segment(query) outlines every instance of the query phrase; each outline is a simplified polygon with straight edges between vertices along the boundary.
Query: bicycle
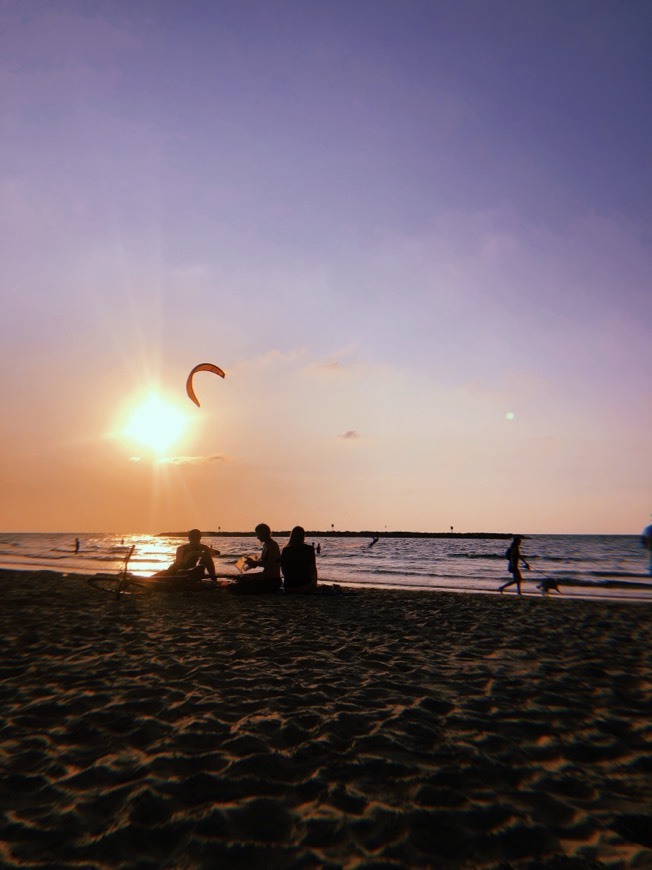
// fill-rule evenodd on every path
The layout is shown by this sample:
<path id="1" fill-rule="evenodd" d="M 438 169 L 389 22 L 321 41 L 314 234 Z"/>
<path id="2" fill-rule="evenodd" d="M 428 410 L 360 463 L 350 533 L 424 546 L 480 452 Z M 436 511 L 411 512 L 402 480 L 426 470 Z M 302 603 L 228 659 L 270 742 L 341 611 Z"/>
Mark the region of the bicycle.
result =
<path id="1" fill-rule="evenodd" d="M 196 592 L 217 590 L 223 585 L 218 582 L 207 583 L 200 576 L 193 576 L 191 572 L 169 575 L 164 572 L 149 578 L 136 578 L 127 571 L 128 564 L 135 548 L 134 544 L 128 552 L 122 570 L 116 575 L 98 574 L 88 579 L 89 584 L 95 589 L 112 595 L 116 598 L 148 595 L 156 591 L 181 593 L 185 596 L 190 596 Z"/>
<path id="2" fill-rule="evenodd" d="M 129 562 L 136 546 L 132 545 L 127 554 L 122 569 L 116 576 L 99 574 L 89 578 L 88 582 L 96 590 L 111 594 L 118 599 L 123 596 L 138 596 L 147 594 L 152 591 L 152 585 L 148 581 L 134 578 L 127 570 Z"/>

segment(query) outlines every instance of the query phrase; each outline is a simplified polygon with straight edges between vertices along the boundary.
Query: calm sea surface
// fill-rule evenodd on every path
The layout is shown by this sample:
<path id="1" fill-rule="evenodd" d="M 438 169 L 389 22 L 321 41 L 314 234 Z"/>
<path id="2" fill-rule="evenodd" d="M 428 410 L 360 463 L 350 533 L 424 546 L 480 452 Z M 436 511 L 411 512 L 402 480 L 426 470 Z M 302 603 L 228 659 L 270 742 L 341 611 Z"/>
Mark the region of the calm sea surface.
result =
<path id="1" fill-rule="evenodd" d="M 383 537 L 371 548 L 367 538 L 343 538 L 326 536 L 307 539 L 322 546 L 318 561 L 319 579 L 354 586 L 363 586 L 495 592 L 500 584 L 507 581 L 505 552 L 510 540 L 450 538 L 401 538 Z M 647 555 L 637 535 L 533 535 L 526 538 L 522 550 L 532 569 L 524 572 L 524 593 L 540 595 L 535 585 L 546 577 L 559 581 L 564 597 L 652 601 L 652 578 L 648 573 Z M 147 576 L 171 563 L 176 547 L 186 539 L 145 535 L 17 533 L 1 533 L 0 538 L 0 567 L 27 570 L 52 570 L 64 573 L 119 572 L 127 550 L 134 544 L 135 550 L 128 569 L 135 575 Z M 254 537 L 215 537 L 202 540 L 222 553 L 215 559 L 218 572 L 234 572 L 234 562 L 241 554 L 258 552 L 259 545 Z M 74 553 L 76 536 L 80 541 L 80 552 Z M 277 537 L 278 543 L 285 546 L 285 537 Z"/>

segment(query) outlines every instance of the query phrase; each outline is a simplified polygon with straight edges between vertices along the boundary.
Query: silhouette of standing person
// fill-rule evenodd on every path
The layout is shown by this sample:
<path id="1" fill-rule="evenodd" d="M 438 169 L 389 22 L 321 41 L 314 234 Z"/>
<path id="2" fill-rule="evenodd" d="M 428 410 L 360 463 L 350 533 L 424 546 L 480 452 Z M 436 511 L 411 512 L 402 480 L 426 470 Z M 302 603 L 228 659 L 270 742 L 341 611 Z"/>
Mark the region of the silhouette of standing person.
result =
<path id="1" fill-rule="evenodd" d="M 521 583 L 523 579 L 520 570 L 520 562 L 529 570 L 530 566 L 521 554 L 520 548 L 523 538 L 521 535 L 515 535 L 512 540 L 510 546 L 506 552 L 506 556 L 508 560 L 508 570 L 512 575 L 512 580 L 499 587 L 499 590 L 502 595 L 503 590 L 516 583 L 518 594 L 521 595 Z"/>
<path id="2" fill-rule="evenodd" d="M 76 538 L 75 540 L 75 544 L 74 551 L 76 555 L 79 551 L 80 549 L 80 542 L 79 538 Z"/>

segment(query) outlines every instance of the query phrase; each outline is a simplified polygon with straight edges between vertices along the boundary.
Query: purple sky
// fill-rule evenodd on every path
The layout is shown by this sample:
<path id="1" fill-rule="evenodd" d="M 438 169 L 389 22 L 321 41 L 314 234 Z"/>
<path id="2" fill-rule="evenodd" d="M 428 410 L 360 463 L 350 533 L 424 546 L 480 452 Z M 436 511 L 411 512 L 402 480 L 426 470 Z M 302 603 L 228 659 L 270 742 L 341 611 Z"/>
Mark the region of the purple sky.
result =
<path id="1" fill-rule="evenodd" d="M 526 532 L 639 532 L 652 512 L 650 463 L 652 278 L 652 4 L 646 1 L 420 2 L 375 0 L 290 2 L 35 2 L 1 2 L 0 58 L 3 311 L 0 342 L 3 393 L 1 530 L 156 531 L 163 527 L 248 528 L 261 520 L 284 529 L 298 522 L 312 528 L 519 530 Z M 189 416 L 187 433 L 163 458 L 119 435 L 126 418 L 152 389 Z M 199 411 L 184 397 L 185 374 L 199 361 L 215 362 L 227 371 L 226 381 L 197 385 L 205 398 Z"/>

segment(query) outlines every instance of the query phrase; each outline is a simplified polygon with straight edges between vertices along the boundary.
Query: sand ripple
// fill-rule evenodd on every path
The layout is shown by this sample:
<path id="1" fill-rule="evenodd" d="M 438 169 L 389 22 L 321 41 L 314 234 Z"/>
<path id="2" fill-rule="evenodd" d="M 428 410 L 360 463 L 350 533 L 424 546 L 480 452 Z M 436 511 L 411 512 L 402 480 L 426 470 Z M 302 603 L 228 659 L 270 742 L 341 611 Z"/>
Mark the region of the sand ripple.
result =
<path id="1" fill-rule="evenodd" d="M 652 704 L 650 688 L 650 605 L 385 592 L 301 599 L 232 597 L 219 592 L 188 597 L 171 595 L 116 602 L 95 592 L 83 579 L 3 573 L 0 692 L 2 703 L 2 867 L 370 867 L 529 868 L 652 867 Z"/>

